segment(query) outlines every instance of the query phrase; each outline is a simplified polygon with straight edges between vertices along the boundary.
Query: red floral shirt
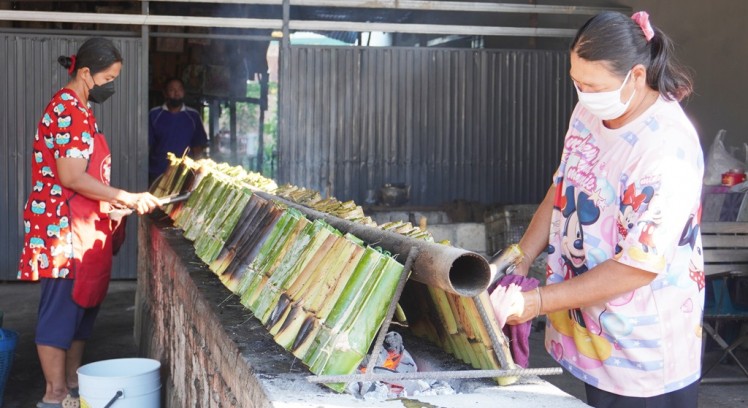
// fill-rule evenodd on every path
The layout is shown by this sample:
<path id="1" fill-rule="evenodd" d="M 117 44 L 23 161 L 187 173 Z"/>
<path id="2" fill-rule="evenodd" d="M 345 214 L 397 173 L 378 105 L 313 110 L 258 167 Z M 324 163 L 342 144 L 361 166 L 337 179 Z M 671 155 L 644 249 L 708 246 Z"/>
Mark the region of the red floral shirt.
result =
<path id="1" fill-rule="evenodd" d="M 74 278 L 71 262 L 75 255 L 71 225 L 69 201 L 76 193 L 63 187 L 58 178 L 56 159 L 63 157 L 89 159 L 94 150 L 94 135 L 97 131 L 96 120 L 89 106 L 83 106 L 74 92 L 69 89 L 62 89 L 55 94 L 46 109 L 37 127 L 33 145 L 32 176 L 32 190 L 24 208 L 24 224 L 25 234 L 23 250 L 19 264 L 18 280 L 37 280 L 41 278 Z"/>

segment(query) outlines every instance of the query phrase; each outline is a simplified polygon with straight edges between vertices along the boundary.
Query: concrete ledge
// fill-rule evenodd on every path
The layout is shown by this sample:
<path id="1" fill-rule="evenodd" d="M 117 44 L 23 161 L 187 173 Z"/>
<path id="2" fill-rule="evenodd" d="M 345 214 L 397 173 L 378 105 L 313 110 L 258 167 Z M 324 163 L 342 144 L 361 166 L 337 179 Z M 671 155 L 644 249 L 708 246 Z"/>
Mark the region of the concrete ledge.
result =
<path id="1" fill-rule="evenodd" d="M 428 228 L 437 242 L 445 239 L 450 241 L 451 245 L 481 254 L 486 255 L 487 248 L 486 243 L 485 225 L 481 223 L 453 223 L 449 224 L 430 225 Z"/>
<path id="2" fill-rule="evenodd" d="M 490 380 L 474 381 L 462 388 L 471 392 L 448 396 L 418 396 L 406 400 L 372 401 L 357 400 L 351 395 L 335 393 L 323 386 L 310 383 L 304 378 L 310 374 L 304 365 L 275 343 L 263 326 L 238 301 L 195 255 L 191 243 L 182 237 L 181 231 L 144 217 L 139 228 L 139 242 L 138 287 L 136 297 L 135 334 L 141 356 L 157 359 L 162 362 L 162 388 L 164 407 L 311 407 L 406 407 L 417 401 L 426 406 L 454 407 L 495 406 L 505 405 L 560 408 L 587 406 L 581 402 L 538 378 L 523 379 L 520 384 L 504 387 L 493 386 Z"/>

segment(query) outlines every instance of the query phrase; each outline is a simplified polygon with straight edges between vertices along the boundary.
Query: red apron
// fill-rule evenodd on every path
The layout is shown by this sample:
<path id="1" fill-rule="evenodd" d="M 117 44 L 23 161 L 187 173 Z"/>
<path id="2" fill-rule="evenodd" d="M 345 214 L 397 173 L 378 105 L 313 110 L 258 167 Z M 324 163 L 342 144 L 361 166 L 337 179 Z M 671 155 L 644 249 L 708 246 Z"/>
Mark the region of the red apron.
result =
<path id="1" fill-rule="evenodd" d="M 68 205 L 70 212 L 70 223 L 73 236 L 73 244 L 74 258 L 72 262 L 75 273 L 72 297 L 75 303 L 82 307 L 87 308 L 99 306 L 102 302 L 107 292 L 111 275 L 113 251 L 112 246 L 112 226 L 108 214 L 110 207 L 109 203 L 90 199 L 78 194 L 73 194 L 68 200 Z M 89 160 L 86 172 L 93 177 L 105 184 L 109 185 L 110 181 L 111 157 L 109 148 L 102 134 L 94 133 L 94 148 Z"/>

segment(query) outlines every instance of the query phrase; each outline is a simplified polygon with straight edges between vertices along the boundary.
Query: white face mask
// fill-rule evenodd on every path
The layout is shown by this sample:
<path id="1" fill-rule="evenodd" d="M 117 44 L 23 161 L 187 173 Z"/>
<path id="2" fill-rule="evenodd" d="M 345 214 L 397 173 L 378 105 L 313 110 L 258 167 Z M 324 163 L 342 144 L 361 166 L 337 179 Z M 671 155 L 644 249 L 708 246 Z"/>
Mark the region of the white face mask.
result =
<path id="1" fill-rule="evenodd" d="M 626 103 L 621 102 L 621 92 L 628 80 L 632 71 L 629 71 L 619 89 L 613 91 L 599 92 L 584 92 L 580 91 L 575 82 L 574 84 L 578 95 L 579 102 L 590 112 L 602 120 L 611 120 L 620 117 L 628 108 L 635 94 L 635 90 Z"/>

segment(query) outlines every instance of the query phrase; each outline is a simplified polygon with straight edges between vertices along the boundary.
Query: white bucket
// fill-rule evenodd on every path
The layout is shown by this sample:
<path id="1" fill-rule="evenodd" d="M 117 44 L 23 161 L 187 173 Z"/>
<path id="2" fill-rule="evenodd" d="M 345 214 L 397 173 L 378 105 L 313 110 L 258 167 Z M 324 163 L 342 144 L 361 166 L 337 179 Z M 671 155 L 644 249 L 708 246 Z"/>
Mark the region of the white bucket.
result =
<path id="1" fill-rule="evenodd" d="M 124 358 L 100 361 L 84 365 L 77 370 L 78 376 L 81 408 L 160 408 L 160 369 L 161 363 L 157 360 L 141 358 Z"/>

